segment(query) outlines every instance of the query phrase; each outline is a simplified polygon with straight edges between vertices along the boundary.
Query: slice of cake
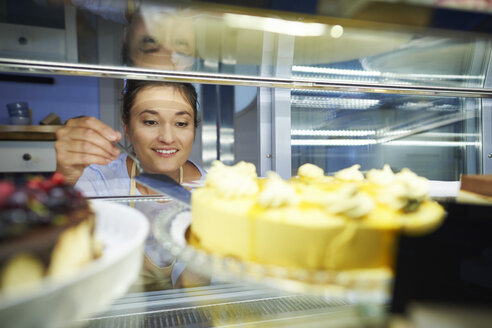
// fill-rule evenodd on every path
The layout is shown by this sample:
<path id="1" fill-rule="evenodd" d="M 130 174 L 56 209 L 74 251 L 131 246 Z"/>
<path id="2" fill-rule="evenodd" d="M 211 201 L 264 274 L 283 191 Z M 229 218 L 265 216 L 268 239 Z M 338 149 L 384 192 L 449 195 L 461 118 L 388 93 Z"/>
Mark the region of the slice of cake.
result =
<path id="1" fill-rule="evenodd" d="M 48 276 L 57 279 L 65 277 L 100 255 L 101 248 L 95 235 L 95 216 L 89 205 L 88 201 L 76 190 L 71 186 L 65 183 L 62 175 L 55 173 L 50 179 L 34 178 L 25 185 L 18 188 L 8 182 L 0 182 L 0 290 L 4 294 L 30 290 L 41 284 L 43 278 Z"/>
<path id="2" fill-rule="evenodd" d="M 381 170 L 370 170 L 366 177 L 360 172 L 358 165 L 339 171 L 333 176 L 326 176 L 321 168 L 310 164 L 299 167 L 298 175 L 287 181 L 282 179 L 275 172 L 268 172 L 266 178 L 258 178 L 253 164 L 241 162 L 234 166 L 227 166 L 215 161 L 206 178 L 205 186 L 194 191 L 192 195 L 192 210 L 191 239 L 196 246 L 214 253 L 260 263 L 291 267 L 327 270 L 343 270 L 377 268 L 391 268 L 393 264 L 393 254 L 398 233 L 402 232 L 420 234 L 431 231 L 441 224 L 445 209 L 428 197 L 428 181 L 407 169 L 395 174 L 387 165 Z"/>
<path id="3" fill-rule="evenodd" d="M 462 175 L 460 181 L 461 179 L 460 189 L 457 196 L 457 201 L 466 203 L 487 204 L 492 204 L 492 175 Z"/>

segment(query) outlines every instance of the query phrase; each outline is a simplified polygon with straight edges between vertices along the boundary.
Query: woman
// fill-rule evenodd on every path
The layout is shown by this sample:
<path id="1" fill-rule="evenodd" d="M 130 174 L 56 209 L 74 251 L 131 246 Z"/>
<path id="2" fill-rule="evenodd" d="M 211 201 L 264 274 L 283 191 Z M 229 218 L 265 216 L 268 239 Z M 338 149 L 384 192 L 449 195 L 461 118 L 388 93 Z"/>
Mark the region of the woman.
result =
<path id="1" fill-rule="evenodd" d="M 180 183 L 203 179 L 204 170 L 188 159 L 190 154 L 198 123 L 197 112 L 197 97 L 195 89 L 189 84 L 154 81 L 140 81 L 128 80 L 123 99 L 122 120 L 126 138 L 132 145 L 136 155 L 145 171 L 151 173 L 165 173 Z M 84 117 L 69 120 L 65 126 L 58 130 L 55 146 L 57 157 L 57 171 L 63 173 L 69 182 L 76 185 L 86 196 L 110 196 L 152 194 L 153 191 L 134 182 L 133 176 L 138 173 L 134 161 L 121 152 L 113 143 L 121 140 L 121 134 L 93 117 Z"/>
<path id="2" fill-rule="evenodd" d="M 168 70 L 188 70 L 192 68 L 195 62 L 196 44 L 196 38 L 193 23 L 195 15 L 191 10 L 183 10 L 167 6 L 161 6 L 143 5 L 140 9 L 133 13 L 129 19 L 129 23 L 125 35 L 122 51 L 122 55 L 123 63 L 130 66 L 163 69 Z"/>
<path id="3" fill-rule="evenodd" d="M 128 80 L 123 98 L 122 119 L 125 135 L 145 171 L 151 173 L 165 173 L 180 183 L 203 179 L 205 174 L 202 168 L 192 162 L 188 158 L 190 154 L 198 123 L 197 112 L 197 95 L 193 86 L 189 84 L 154 81 L 140 81 Z M 133 178 L 138 172 L 133 160 L 113 145 L 121 139 L 121 134 L 93 117 L 82 117 L 69 120 L 65 126 L 58 130 L 55 146 L 57 157 L 57 171 L 65 175 L 68 182 L 73 184 L 87 196 L 107 196 L 153 194 L 153 191 L 135 182 Z M 133 290 L 154 290 L 172 288 L 171 275 L 175 259 L 167 253 L 151 233 L 148 237 L 145 246 L 145 262 L 139 281 L 134 285 Z M 173 285 L 180 287 L 208 284 L 209 279 L 203 278 L 185 270 L 181 273 L 182 267 L 174 272 L 179 276 Z M 158 213 L 173 203 L 137 202 L 135 206 L 152 221 Z"/>

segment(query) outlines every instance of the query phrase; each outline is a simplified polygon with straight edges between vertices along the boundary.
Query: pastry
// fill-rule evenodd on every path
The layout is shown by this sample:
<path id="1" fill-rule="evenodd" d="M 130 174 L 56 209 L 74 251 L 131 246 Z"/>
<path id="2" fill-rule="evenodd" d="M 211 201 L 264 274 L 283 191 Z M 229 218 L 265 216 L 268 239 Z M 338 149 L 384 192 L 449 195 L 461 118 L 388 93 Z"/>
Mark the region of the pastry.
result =
<path id="1" fill-rule="evenodd" d="M 8 182 L 0 182 L 0 205 L 1 211 L 0 225 L 0 288 L 3 293 L 15 293 L 32 290 L 41 284 L 45 276 L 54 279 L 61 279 L 71 274 L 83 265 L 100 256 L 101 252 L 101 246 L 95 235 L 95 216 L 88 201 L 76 190 L 64 182 L 64 177 L 56 172 L 51 178 L 45 179 L 37 177 L 30 180 L 24 185 L 18 187 Z"/>
<path id="2" fill-rule="evenodd" d="M 287 181 L 282 179 L 275 172 L 268 172 L 266 178 L 258 178 L 253 164 L 242 162 L 229 167 L 216 160 L 206 177 L 205 186 L 192 192 L 192 210 L 191 239 L 195 245 L 210 252 L 264 264 L 320 270 L 343 270 L 392 267 L 396 241 L 399 232 L 422 234 L 435 229 L 444 219 L 444 208 L 428 198 L 428 180 L 406 169 L 394 174 L 387 165 L 381 170 L 370 170 L 365 177 L 356 165 L 340 171 L 333 176 L 326 176 L 322 169 L 312 164 L 305 164 L 299 168 L 298 175 Z"/>
<path id="3" fill-rule="evenodd" d="M 492 175 L 462 175 L 460 180 L 460 189 L 457 196 L 457 201 L 465 203 L 486 204 L 492 204 Z"/>

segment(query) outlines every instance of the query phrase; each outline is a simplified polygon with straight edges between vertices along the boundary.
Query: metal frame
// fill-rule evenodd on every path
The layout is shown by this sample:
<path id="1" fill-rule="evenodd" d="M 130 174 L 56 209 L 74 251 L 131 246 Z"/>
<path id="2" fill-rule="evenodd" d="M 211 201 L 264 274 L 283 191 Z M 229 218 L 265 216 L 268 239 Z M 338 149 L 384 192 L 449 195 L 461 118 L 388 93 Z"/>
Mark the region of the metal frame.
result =
<path id="1" fill-rule="evenodd" d="M 258 121 L 260 125 L 259 130 L 258 146 L 259 152 L 259 165 L 258 172 L 261 176 L 265 176 L 266 172 L 270 170 L 276 171 L 282 178 L 287 179 L 291 177 L 291 132 L 290 89 L 282 89 L 260 88 L 258 95 Z M 294 49 L 294 37 L 286 36 L 277 37 L 271 34 L 265 33 L 263 41 L 263 49 L 261 71 L 261 75 L 290 76 L 293 59 Z"/>
<path id="2" fill-rule="evenodd" d="M 264 176 L 266 172 L 273 169 L 272 164 L 272 133 L 273 129 L 272 124 L 272 89 L 264 87 L 258 87 L 257 106 L 257 121 L 259 125 L 258 132 L 258 151 L 259 157 L 257 170 L 259 175 Z M 260 68 L 260 75 L 263 76 L 272 75 L 273 73 L 272 69 L 274 61 L 274 36 L 270 33 L 265 33 L 263 39 L 262 60 L 262 64 Z"/>
<path id="3" fill-rule="evenodd" d="M 274 89 L 272 94 L 273 98 L 272 103 L 272 133 L 273 169 L 283 178 L 288 180 L 291 176 L 291 89 Z M 287 77 L 291 76 L 291 68 L 293 63 L 294 51 L 294 36 L 279 35 L 277 42 L 277 51 L 275 65 L 276 76 Z"/>
<path id="4" fill-rule="evenodd" d="M 327 90 L 331 91 L 360 92 L 391 94 L 405 94 L 414 95 L 467 97 L 482 98 L 492 98 L 492 86 L 484 88 L 462 87 L 412 86 L 407 86 L 390 84 L 343 82 L 304 78 L 294 78 L 263 76 L 252 76 L 199 72 L 182 72 L 113 66 L 95 65 L 28 60 L 8 58 L 0 58 L 0 71 L 9 72 L 88 76 L 106 77 L 123 79 L 162 80 L 207 84 L 236 85 L 274 88 Z"/>
<path id="5" fill-rule="evenodd" d="M 66 61 L 78 61 L 78 55 L 77 34 L 77 27 L 76 10 L 74 6 L 64 5 L 65 27 L 65 35 L 66 57 Z"/>
<path id="6" fill-rule="evenodd" d="M 481 125 L 482 133 L 482 158 L 483 174 L 492 174 L 492 99 L 488 98 L 484 98 L 482 101 L 482 116 Z M 492 53 L 489 57 L 489 61 L 487 71 L 485 78 L 484 88 L 488 89 L 492 88 Z"/>

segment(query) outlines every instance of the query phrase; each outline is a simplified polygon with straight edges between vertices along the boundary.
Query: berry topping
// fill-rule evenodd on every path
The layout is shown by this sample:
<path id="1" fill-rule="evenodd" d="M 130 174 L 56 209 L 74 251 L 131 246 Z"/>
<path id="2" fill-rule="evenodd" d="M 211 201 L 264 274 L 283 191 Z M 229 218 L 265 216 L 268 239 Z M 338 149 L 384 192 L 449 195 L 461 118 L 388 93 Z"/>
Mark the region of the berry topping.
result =
<path id="1" fill-rule="evenodd" d="M 55 185 L 60 185 L 64 183 L 65 182 L 65 178 L 63 174 L 58 172 L 55 172 L 52 176 L 50 180 Z"/>
<path id="2" fill-rule="evenodd" d="M 2 207 L 6 199 L 13 193 L 15 189 L 14 185 L 8 182 L 4 181 L 0 181 L 0 207 Z"/>
<path id="3" fill-rule="evenodd" d="M 18 236 L 37 226 L 51 224 L 59 225 L 65 222 L 66 213 L 86 205 L 85 200 L 80 192 L 64 182 L 65 180 L 63 175 L 59 173 L 55 173 L 49 180 L 39 176 L 32 178 L 23 186 L 17 188 L 11 183 L 0 181 L 0 240 L 12 236 Z"/>

